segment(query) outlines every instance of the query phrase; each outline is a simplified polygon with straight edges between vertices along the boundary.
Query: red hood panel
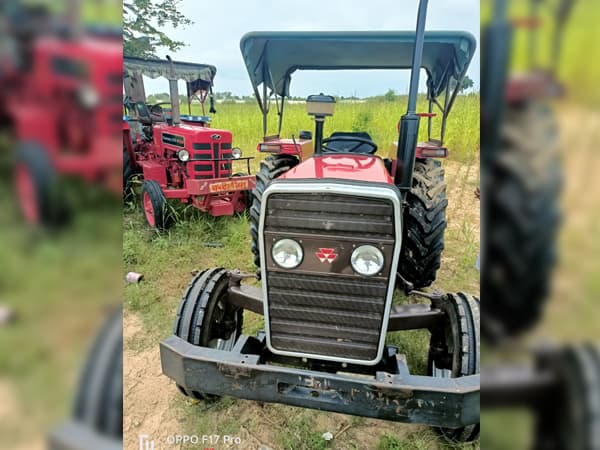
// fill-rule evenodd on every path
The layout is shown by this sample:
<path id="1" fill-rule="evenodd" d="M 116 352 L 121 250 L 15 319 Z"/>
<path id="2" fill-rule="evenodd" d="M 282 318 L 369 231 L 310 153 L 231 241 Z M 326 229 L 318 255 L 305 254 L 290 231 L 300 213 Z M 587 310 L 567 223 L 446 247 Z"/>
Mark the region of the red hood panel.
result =
<path id="1" fill-rule="evenodd" d="M 340 154 L 338 155 L 314 156 L 301 163 L 294 168 L 282 175 L 280 179 L 318 179 L 329 178 L 358 181 L 375 182 L 393 184 L 393 180 L 384 165 L 382 160 L 376 156 L 364 155 L 358 155 Z"/>

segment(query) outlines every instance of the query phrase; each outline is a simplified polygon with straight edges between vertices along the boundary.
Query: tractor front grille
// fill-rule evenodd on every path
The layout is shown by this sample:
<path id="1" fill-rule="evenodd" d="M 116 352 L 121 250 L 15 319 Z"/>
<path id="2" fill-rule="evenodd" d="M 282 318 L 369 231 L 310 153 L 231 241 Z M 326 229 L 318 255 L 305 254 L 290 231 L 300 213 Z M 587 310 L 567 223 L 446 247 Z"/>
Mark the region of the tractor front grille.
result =
<path id="1" fill-rule="evenodd" d="M 232 163 L 226 159 L 232 159 L 232 144 L 225 142 L 212 142 L 210 143 L 194 143 L 191 155 L 191 166 L 190 175 L 195 179 L 204 179 L 223 178 L 230 177 L 232 173 Z"/>
<path id="2" fill-rule="evenodd" d="M 390 200 L 351 195 L 312 193 L 274 193 L 267 196 L 264 223 L 262 230 L 265 249 L 263 266 L 268 312 L 267 332 L 272 350 L 283 354 L 360 363 L 373 363 L 377 357 L 385 330 L 384 317 L 390 301 L 390 279 L 398 224 L 394 220 L 394 206 Z M 378 245 L 384 253 L 387 262 L 381 274 L 371 277 L 357 275 L 350 265 L 350 255 L 356 246 L 364 244 Z M 299 267 L 286 271 L 275 264 L 271 256 L 272 244 L 282 238 L 291 238 L 301 243 L 305 257 Z M 319 258 L 321 249 L 333 250 L 334 260 Z"/>

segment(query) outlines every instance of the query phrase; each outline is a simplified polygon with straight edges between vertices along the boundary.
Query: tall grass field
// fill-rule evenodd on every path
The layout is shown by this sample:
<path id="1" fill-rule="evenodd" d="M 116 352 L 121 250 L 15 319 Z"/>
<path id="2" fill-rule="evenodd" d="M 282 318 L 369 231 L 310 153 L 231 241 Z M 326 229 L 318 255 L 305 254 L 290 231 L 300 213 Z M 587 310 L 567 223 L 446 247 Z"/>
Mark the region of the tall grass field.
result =
<path id="1" fill-rule="evenodd" d="M 392 156 L 391 147 L 398 138 L 397 126 L 400 118 L 406 111 L 407 96 L 396 96 L 393 101 L 379 100 L 346 100 L 338 101 L 334 115 L 325 120 L 325 136 L 334 131 L 367 131 L 379 147 L 378 156 Z M 458 95 L 448 120 L 445 143 L 450 149 L 451 159 L 462 162 L 472 162 L 479 157 L 479 94 Z M 211 127 L 233 131 L 233 145 L 241 148 L 249 156 L 259 156 L 255 151 L 258 142 L 262 140 L 262 118 L 257 103 L 217 103 L 215 107 L 218 113 L 212 115 Z M 281 136 L 286 138 L 297 137 L 300 130 L 314 131 L 314 119 L 306 114 L 306 106 L 302 103 L 292 103 L 285 106 Z M 268 134 L 277 134 L 277 111 L 273 103 L 269 116 Z M 441 122 L 441 113 L 433 118 L 432 138 L 439 138 Z M 427 112 L 427 104 L 425 96 L 421 95 L 418 100 L 417 112 Z M 427 140 L 427 120 L 422 118 L 420 130 L 420 140 Z M 192 104 L 191 114 L 202 114 L 199 104 Z M 188 114 L 188 105 L 181 104 L 181 114 Z"/>

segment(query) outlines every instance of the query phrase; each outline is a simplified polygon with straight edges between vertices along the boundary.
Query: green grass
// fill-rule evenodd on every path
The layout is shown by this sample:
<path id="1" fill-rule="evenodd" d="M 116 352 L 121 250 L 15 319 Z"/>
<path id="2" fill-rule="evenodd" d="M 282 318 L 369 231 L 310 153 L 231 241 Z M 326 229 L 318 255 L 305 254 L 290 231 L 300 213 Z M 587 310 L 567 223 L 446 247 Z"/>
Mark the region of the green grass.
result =
<path id="1" fill-rule="evenodd" d="M 0 252 L 2 256 L 2 269 L 0 273 L 0 303 L 13 309 L 17 316 L 15 323 L 0 327 L 0 387 L 8 388 L 15 403 L 15 410 L 8 421 L 0 422 L 0 448 L 13 448 L 19 444 L 40 438 L 55 424 L 66 419 L 69 414 L 81 366 L 91 340 L 110 306 L 118 305 L 121 301 L 120 269 L 121 247 L 120 206 L 107 193 L 80 195 L 88 189 L 76 183 L 63 186 L 72 198 L 79 197 L 73 222 L 63 231 L 51 233 L 26 229 L 18 219 L 10 186 L 4 181 L 0 184 L 0 199 L 4 209 L 0 219 Z M 10 179 L 5 164 L 0 169 L 0 181 Z"/>
<path id="2" fill-rule="evenodd" d="M 397 125 L 401 115 L 406 112 L 406 96 L 398 96 L 395 101 L 368 100 L 362 103 L 338 102 L 334 116 L 326 119 L 325 126 L 325 136 L 329 135 L 332 131 L 367 131 L 379 147 L 378 155 L 383 156 L 391 156 L 396 153 L 392 148 L 393 144 L 398 138 Z M 470 94 L 458 96 L 447 122 L 446 144 L 450 149 L 453 161 L 472 162 L 479 157 L 479 94 Z M 247 156 L 259 156 L 255 151 L 257 145 L 262 139 L 262 118 L 256 103 L 221 103 L 216 105 L 217 113 L 212 116 L 212 127 L 233 131 L 233 145 L 241 148 Z M 306 106 L 302 102 L 285 105 L 283 126 L 281 135 L 288 138 L 293 135 L 297 138 L 301 129 L 314 131 L 314 120 L 306 114 Z M 274 106 L 269 117 L 268 134 L 275 134 L 277 127 Z M 434 117 L 432 137 L 438 138 L 441 117 Z M 428 111 L 425 97 L 420 95 L 416 111 Z M 420 130 L 420 140 L 426 140 L 427 120 L 422 119 Z M 196 103 L 192 108 L 192 114 L 201 114 L 200 106 Z M 187 105 L 181 105 L 181 113 L 188 114 Z"/>
<path id="3" fill-rule="evenodd" d="M 160 233 L 146 226 L 139 204 L 126 205 L 123 220 L 123 257 L 126 271 L 131 270 L 145 274 L 143 283 L 125 286 L 125 311 L 142 319 L 144 331 L 125 343 L 126 349 L 137 351 L 155 347 L 160 340 L 172 332 L 172 323 L 182 294 L 194 271 L 217 266 L 252 272 L 254 268 L 250 249 L 249 222 L 247 216 L 213 218 L 194 209 L 176 206 L 180 218 L 167 232 Z M 292 449 L 425 449 L 446 448 L 428 427 L 412 426 L 276 405 L 263 408 L 252 402 L 225 398 L 210 405 L 181 398 L 174 389 L 172 407 L 183 409 L 182 432 L 194 434 L 235 431 L 243 427 L 252 433 L 258 433 L 271 448 Z M 478 170 L 479 135 L 478 96 L 459 96 L 448 125 L 448 142 L 451 156 L 448 171 L 449 195 L 457 202 L 450 208 L 445 257 L 449 261 L 440 272 L 436 287 L 448 290 L 462 289 L 478 295 L 479 275 L 474 265 L 478 249 L 478 224 L 473 212 L 479 206 L 471 193 L 479 181 Z M 382 149 L 380 155 L 386 155 L 386 144 L 396 140 L 396 124 L 404 108 L 403 100 L 396 102 L 338 103 L 335 116 L 326 122 L 326 133 L 336 130 L 367 130 Z M 233 131 L 235 145 L 240 146 L 247 156 L 255 156 L 253 172 L 262 158 L 255 149 L 262 136 L 260 115 L 255 104 L 220 104 L 212 126 Z M 427 331 L 391 332 L 387 341 L 398 346 L 414 373 L 425 373 L 429 337 Z M 288 137 L 304 129 L 312 130 L 314 124 L 305 112 L 305 105 L 287 105 L 282 135 Z M 244 333 L 253 335 L 263 327 L 263 317 L 245 311 L 244 318 Z M 344 430 L 332 441 L 325 441 L 321 436 L 328 431 L 335 433 Z M 418 110 L 426 110 L 422 98 Z M 395 302 L 407 302 L 399 294 Z"/>
<path id="4" fill-rule="evenodd" d="M 600 3 L 595 0 L 577 0 L 565 27 L 562 44 L 562 49 L 558 66 L 558 76 L 566 85 L 568 97 L 581 103 L 597 107 L 600 103 L 600 92 L 597 88 L 597 81 L 600 76 L 600 60 L 594 57 L 592 49 L 594 45 L 600 38 L 600 28 L 596 25 L 600 19 Z M 548 68 L 552 58 L 553 20 L 551 14 L 552 9 L 544 8 L 541 12 L 542 25 L 538 30 L 538 51 L 536 57 L 536 63 Z M 512 66 L 514 70 L 519 71 L 529 70 L 528 45 L 528 33 L 526 28 L 516 30 L 514 36 L 512 58 Z M 529 1 L 520 1 L 510 0 L 510 18 L 521 18 L 529 16 Z M 488 23 L 492 10 L 493 0 L 486 0 L 481 2 L 481 12 L 482 24 Z M 544 2 L 552 5 L 559 2 Z M 481 52 L 486 52 L 484 47 Z"/>

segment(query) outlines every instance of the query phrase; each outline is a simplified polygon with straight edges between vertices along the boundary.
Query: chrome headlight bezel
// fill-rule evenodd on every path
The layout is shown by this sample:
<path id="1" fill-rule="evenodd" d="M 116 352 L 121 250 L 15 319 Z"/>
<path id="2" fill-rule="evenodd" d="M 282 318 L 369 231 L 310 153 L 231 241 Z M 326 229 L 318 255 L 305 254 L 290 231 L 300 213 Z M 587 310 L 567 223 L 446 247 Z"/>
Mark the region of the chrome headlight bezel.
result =
<path id="1" fill-rule="evenodd" d="M 238 159 L 242 157 L 242 150 L 238 147 L 234 147 L 232 150 L 232 159 Z"/>
<path id="2" fill-rule="evenodd" d="M 274 262 L 278 267 L 289 270 L 297 268 L 303 262 L 304 252 L 302 246 L 296 240 L 287 238 L 283 238 L 276 241 L 273 245 L 271 249 L 271 256 Z M 283 253 L 286 245 L 288 249 L 292 249 L 295 253 L 296 261 L 292 261 L 292 264 L 288 263 L 280 257 L 276 256 L 278 251 Z M 288 255 L 292 255 L 293 252 L 288 252 Z"/>
<path id="3" fill-rule="evenodd" d="M 188 151 L 184 149 L 180 150 L 179 150 L 177 154 L 178 159 L 182 162 L 186 162 L 189 161 L 190 157 L 190 155 Z"/>
<path id="4" fill-rule="evenodd" d="M 369 244 L 365 244 L 357 247 L 351 254 L 351 266 L 356 273 L 363 276 L 374 276 L 382 272 L 385 266 L 385 256 L 381 249 Z M 361 267 L 359 264 L 361 256 L 363 260 L 367 260 L 367 268 Z M 369 267 L 371 263 L 375 262 L 375 264 L 370 270 Z M 364 258 L 369 255 L 369 258 Z"/>
<path id="5" fill-rule="evenodd" d="M 79 87 L 77 95 L 80 103 L 83 107 L 89 109 L 93 109 L 97 107 L 100 103 L 100 96 L 97 90 L 90 84 L 84 83 Z"/>

